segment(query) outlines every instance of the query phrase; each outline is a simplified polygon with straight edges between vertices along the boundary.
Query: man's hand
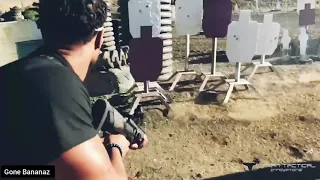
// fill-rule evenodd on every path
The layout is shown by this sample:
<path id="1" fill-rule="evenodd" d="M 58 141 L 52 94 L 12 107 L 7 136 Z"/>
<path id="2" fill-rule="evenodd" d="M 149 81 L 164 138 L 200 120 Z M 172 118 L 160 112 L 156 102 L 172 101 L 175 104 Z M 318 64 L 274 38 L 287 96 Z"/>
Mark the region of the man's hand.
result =
<path id="1" fill-rule="evenodd" d="M 129 150 L 130 149 L 135 150 L 140 149 L 144 147 L 148 144 L 148 139 L 146 135 L 144 137 L 144 141 L 140 145 L 136 144 L 131 144 L 130 146 L 130 142 L 125 138 L 125 136 L 118 134 L 120 135 L 110 135 L 107 137 L 103 139 L 104 143 L 105 144 L 109 144 L 113 143 L 118 144 L 123 152 L 122 151 L 123 155 L 124 158 Z"/>
<path id="2" fill-rule="evenodd" d="M 139 144 L 132 144 L 130 145 L 130 149 L 134 150 L 143 148 L 144 147 L 148 144 L 148 139 L 146 135 L 144 135 L 143 141 L 144 142 L 138 145 Z"/>
<path id="3" fill-rule="evenodd" d="M 113 144 L 111 143 L 117 144 L 119 145 L 122 151 L 122 155 L 124 158 L 129 150 L 130 142 L 125 138 L 126 137 L 120 134 L 117 135 L 110 135 L 104 139 L 106 140 L 103 142 L 106 144 Z"/>

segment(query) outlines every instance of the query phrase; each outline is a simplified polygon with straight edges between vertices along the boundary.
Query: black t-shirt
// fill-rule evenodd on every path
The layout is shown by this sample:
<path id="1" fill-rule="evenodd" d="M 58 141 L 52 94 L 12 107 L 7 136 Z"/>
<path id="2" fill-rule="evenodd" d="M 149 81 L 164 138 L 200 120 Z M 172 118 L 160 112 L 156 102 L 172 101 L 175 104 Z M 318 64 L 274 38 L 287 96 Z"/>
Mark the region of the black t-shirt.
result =
<path id="1" fill-rule="evenodd" d="M 92 124 L 91 109 L 90 101 L 88 93 L 82 82 L 65 59 L 59 54 L 41 50 L 31 56 L 14 62 L 0 68 L 0 152 L 0 164 L 46 164 L 58 158 L 61 154 L 78 145 L 94 137 L 97 133 Z"/>

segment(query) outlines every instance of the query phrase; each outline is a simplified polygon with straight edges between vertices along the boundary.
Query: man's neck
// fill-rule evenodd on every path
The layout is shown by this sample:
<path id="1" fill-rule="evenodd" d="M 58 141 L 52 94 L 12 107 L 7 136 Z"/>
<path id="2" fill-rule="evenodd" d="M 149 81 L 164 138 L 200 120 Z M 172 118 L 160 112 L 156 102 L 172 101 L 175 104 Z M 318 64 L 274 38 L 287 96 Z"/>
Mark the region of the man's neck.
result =
<path id="1" fill-rule="evenodd" d="M 64 49 L 58 49 L 58 51 L 68 62 L 71 66 L 74 71 L 79 77 L 83 82 L 87 74 L 90 64 L 91 57 L 87 54 L 89 53 L 84 53 L 86 52 L 84 48 L 81 48 L 77 49 L 68 50 Z"/>

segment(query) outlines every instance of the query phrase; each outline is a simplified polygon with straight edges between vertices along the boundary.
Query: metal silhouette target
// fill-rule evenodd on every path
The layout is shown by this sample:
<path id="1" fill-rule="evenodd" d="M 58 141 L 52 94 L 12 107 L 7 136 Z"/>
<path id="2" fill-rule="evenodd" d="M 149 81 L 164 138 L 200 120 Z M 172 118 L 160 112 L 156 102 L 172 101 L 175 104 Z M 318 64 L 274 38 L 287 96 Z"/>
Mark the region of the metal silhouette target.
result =
<path id="1" fill-rule="evenodd" d="M 130 43 L 129 47 L 130 47 L 129 59 L 130 63 L 130 71 L 132 75 L 137 82 L 152 81 L 156 81 L 160 75 L 162 70 L 163 42 L 162 38 L 156 37 L 152 37 L 152 26 L 142 26 L 141 29 L 141 38 L 133 38 Z"/>
<path id="2" fill-rule="evenodd" d="M 290 48 L 289 45 L 291 41 L 292 38 L 289 36 L 289 32 L 288 29 L 283 29 L 283 34 L 281 40 L 281 41 L 283 48 L 284 49 L 288 50 Z"/>
<path id="3" fill-rule="evenodd" d="M 133 38 L 140 38 L 140 27 L 143 26 L 152 26 L 152 37 L 158 37 L 160 36 L 161 28 L 161 16 L 160 1 L 158 0 L 129 0 L 128 4 L 129 20 L 129 26 L 130 32 Z"/>
<path id="4" fill-rule="evenodd" d="M 305 27 L 300 27 L 300 33 L 298 37 L 299 38 L 300 46 L 299 45 L 300 51 L 300 55 L 306 55 L 307 44 L 309 37 L 308 35 Z"/>
<path id="5" fill-rule="evenodd" d="M 232 16 L 232 1 L 230 0 L 203 0 L 203 5 L 204 9 L 203 14 L 203 19 L 202 26 L 204 33 L 207 38 L 214 38 L 225 37 L 227 34 L 228 30 L 228 26 L 231 22 Z"/>
<path id="6" fill-rule="evenodd" d="M 315 9 L 316 1 L 314 0 L 297 0 L 297 12 L 299 15 L 300 11 L 301 10 L 305 9 L 305 4 L 310 4 L 310 9 Z"/>
<path id="7" fill-rule="evenodd" d="M 263 23 L 259 24 L 259 34 L 257 43 L 257 47 L 256 54 L 261 55 L 272 55 L 276 49 L 278 45 L 279 37 L 281 28 L 279 23 L 273 22 L 273 14 L 265 14 Z"/>
<path id="8" fill-rule="evenodd" d="M 251 62 L 251 61 L 255 54 L 256 50 L 257 43 L 259 31 L 259 23 L 255 21 L 251 21 L 250 19 L 251 11 L 249 10 L 241 10 L 240 13 L 239 21 L 232 21 L 228 28 L 227 39 L 226 54 L 229 60 L 229 62 Z"/>
<path id="9" fill-rule="evenodd" d="M 315 24 L 315 8 L 311 9 L 311 4 L 309 3 L 307 4 L 305 4 L 305 8 L 301 10 L 300 9 L 299 18 L 299 26 L 305 26 Z"/>
<path id="10" fill-rule="evenodd" d="M 195 3 L 195 1 L 193 0 L 178 0 L 176 1 L 175 10 L 175 27 L 176 35 L 180 36 L 183 35 L 188 35 L 186 34 L 193 35 L 198 34 L 201 30 L 202 21 L 203 2 L 202 0 Z"/>

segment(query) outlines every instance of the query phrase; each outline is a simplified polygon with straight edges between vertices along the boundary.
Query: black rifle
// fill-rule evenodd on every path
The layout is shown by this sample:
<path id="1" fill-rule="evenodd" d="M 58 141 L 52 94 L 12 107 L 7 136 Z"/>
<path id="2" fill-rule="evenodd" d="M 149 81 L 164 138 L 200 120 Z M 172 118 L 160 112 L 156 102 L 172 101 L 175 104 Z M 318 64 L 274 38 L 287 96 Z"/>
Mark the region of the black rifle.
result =
<path id="1" fill-rule="evenodd" d="M 131 144 L 137 144 L 139 145 L 143 143 L 144 139 L 145 133 L 135 122 L 141 121 L 141 117 L 143 120 L 143 114 L 139 107 L 133 116 L 131 116 L 123 111 L 121 115 L 118 110 L 113 107 L 106 99 L 99 99 L 93 104 L 92 109 L 93 125 L 99 132 L 99 137 L 105 137 L 106 134 L 120 134 L 124 135 Z"/>

